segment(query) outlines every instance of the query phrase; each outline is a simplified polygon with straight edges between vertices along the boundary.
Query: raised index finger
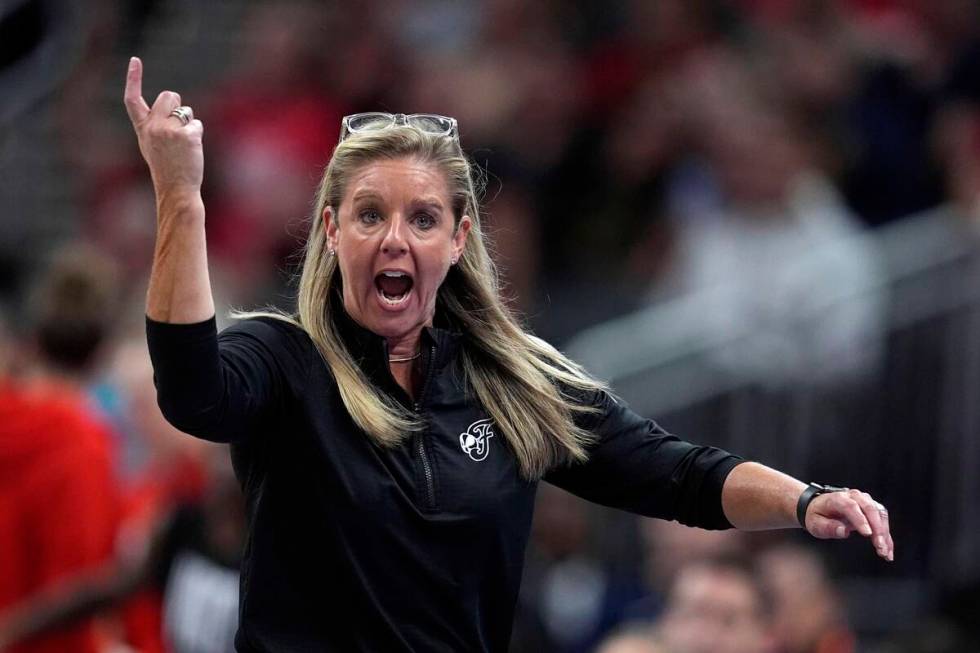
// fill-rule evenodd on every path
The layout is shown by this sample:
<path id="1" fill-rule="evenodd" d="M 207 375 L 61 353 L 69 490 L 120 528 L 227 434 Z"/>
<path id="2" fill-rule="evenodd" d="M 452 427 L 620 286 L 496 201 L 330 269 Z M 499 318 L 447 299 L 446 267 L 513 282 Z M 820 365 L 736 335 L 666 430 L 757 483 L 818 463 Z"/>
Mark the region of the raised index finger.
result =
<path id="1" fill-rule="evenodd" d="M 128 114 L 134 125 L 143 120 L 149 112 L 149 108 L 142 96 L 142 61 L 137 57 L 131 57 L 127 71 L 126 82 L 124 94 L 124 102 Z"/>

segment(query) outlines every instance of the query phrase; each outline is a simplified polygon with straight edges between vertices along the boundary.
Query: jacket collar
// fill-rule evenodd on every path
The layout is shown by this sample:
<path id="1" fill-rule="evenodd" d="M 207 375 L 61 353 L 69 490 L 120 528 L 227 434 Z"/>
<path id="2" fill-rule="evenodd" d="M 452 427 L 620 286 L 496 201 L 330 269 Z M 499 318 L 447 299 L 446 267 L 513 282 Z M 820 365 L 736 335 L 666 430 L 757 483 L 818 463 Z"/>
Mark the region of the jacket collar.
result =
<path id="1" fill-rule="evenodd" d="M 369 330 L 358 323 L 344 310 L 342 304 L 335 303 L 333 307 L 335 315 L 335 322 L 341 337 L 352 356 L 365 373 L 374 378 L 379 374 L 388 373 L 388 347 L 386 339 Z M 447 328 L 425 326 L 422 331 L 421 340 L 423 355 L 428 364 L 434 364 L 434 372 L 443 367 L 456 355 L 462 334 Z M 429 355 L 434 352 L 434 357 L 429 361 Z"/>

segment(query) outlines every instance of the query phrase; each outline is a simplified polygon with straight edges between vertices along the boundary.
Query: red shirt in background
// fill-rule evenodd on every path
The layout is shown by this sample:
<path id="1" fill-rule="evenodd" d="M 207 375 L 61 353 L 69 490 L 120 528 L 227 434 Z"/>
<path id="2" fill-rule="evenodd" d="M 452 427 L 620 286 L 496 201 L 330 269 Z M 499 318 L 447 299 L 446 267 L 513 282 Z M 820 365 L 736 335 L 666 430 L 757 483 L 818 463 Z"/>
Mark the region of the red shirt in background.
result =
<path id="1" fill-rule="evenodd" d="M 37 592 L 57 585 L 58 581 L 106 561 L 113 552 L 120 513 L 119 489 L 114 471 L 113 439 L 109 430 L 89 405 L 87 397 L 69 386 L 39 383 L 21 387 L 0 381 L 0 612 Z M 99 650 L 99 638 L 92 618 L 70 628 L 28 641 L 9 650 L 13 653 L 94 653 Z"/>

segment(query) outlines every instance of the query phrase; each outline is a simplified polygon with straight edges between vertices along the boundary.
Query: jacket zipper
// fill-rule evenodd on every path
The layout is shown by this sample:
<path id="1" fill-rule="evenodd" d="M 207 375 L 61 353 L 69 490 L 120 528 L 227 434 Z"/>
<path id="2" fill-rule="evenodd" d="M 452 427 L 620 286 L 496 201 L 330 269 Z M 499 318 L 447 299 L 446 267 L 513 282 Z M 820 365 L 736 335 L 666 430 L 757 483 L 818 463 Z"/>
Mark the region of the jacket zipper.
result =
<path id="1" fill-rule="evenodd" d="M 422 464 L 426 485 L 426 510 L 435 510 L 435 498 L 434 477 L 431 464 L 426 449 L 424 439 L 424 432 L 417 435 L 418 448 L 418 453 Z M 425 379 L 418 400 L 414 402 L 414 409 L 417 414 L 421 414 L 421 405 L 430 382 L 435 361 L 435 346 L 430 347 L 430 356 Z"/>

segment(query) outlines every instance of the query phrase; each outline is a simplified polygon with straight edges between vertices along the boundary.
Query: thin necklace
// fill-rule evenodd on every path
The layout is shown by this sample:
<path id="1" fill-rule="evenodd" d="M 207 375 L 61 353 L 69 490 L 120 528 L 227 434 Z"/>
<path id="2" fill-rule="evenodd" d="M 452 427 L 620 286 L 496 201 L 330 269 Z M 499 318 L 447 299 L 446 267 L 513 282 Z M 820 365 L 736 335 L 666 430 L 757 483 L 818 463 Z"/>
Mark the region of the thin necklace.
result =
<path id="1" fill-rule="evenodd" d="M 411 361 L 421 357 L 421 348 L 417 353 L 413 355 L 408 357 L 396 358 L 389 358 L 389 363 L 398 363 Z"/>

